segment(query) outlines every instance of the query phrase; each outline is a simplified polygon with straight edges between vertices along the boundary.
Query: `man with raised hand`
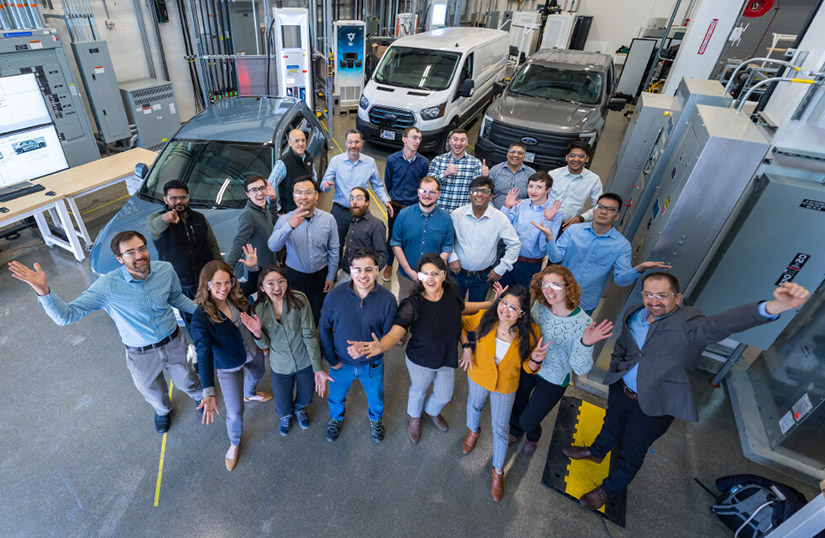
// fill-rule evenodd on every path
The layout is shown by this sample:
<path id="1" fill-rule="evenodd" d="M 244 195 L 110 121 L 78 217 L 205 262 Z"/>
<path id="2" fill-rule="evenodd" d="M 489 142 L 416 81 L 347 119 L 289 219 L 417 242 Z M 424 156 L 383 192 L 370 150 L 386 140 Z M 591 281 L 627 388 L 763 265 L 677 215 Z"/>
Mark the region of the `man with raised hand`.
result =
<path id="1" fill-rule="evenodd" d="M 528 180 L 537 171 L 524 164 L 526 152 L 525 146 L 520 143 L 512 143 L 509 148 L 506 160 L 492 167 L 488 173 L 494 183 L 495 193 L 492 203 L 498 209 L 502 210 L 508 196 L 513 190 L 517 189 L 516 197 L 518 201 L 528 198 L 527 190 Z"/>
<path id="2" fill-rule="evenodd" d="M 484 162 L 466 153 L 468 142 L 467 130 L 455 129 L 450 133 L 449 138 L 450 151 L 434 158 L 430 165 L 428 175 L 437 178 L 441 185 L 442 193 L 438 201 L 438 207 L 450 212 L 470 202 L 469 187 L 474 178 L 489 175 L 489 169 Z"/>

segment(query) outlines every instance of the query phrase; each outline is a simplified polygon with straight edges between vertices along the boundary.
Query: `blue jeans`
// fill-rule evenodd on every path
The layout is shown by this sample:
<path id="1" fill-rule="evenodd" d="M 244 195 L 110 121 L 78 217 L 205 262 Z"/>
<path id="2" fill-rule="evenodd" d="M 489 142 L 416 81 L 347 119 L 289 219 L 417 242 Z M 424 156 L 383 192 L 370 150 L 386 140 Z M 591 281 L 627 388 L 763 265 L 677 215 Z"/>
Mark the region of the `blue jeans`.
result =
<path id="1" fill-rule="evenodd" d="M 481 302 L 485 300 L 490 284 L 487 280 L 488 273 L 483 272 L 473 275 L 469 275 L 467 271 L 462 269 L 458 274 L 453 275 L 456 282 L 459 287 L 459 294 L 463 301 L 469 291 L 469 296 L 466 300 L 469 302 Z"/>
<path id="2" fill-rule="evenodd" d="M 346 396 L 355 379 L 359 380 L 366 394 L 370 421 L 376 421 L 382 418 L 384 410 L 384 389 L 383 382 L 384 366 L 383 360 L 376 365 L 366 364 L 355 366 L 351 366 L 343 363 L 339 369 L 330 369 L 330 374 L 334 381 L 329 384 L 329 402 L 330 418 L 337 420 L 342 420 L 345 413 Z"/>
<path id="3" fill-rule="evenodd" d="M 511 270 L 506 273 L 503 276 L 500 282 L 503 287 L 515 284 L 521 285 L 529 291 L 532 277 L 542 269 L 542 262 L 532 263 L 517 261 Z"/>

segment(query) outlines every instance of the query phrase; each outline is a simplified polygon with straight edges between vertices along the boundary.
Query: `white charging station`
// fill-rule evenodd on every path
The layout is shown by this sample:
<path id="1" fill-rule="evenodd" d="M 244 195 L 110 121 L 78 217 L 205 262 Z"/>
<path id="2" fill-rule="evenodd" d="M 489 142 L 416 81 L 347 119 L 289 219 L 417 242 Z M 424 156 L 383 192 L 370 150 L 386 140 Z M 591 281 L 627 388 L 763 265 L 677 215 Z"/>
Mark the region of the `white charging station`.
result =
<path id="1" fill-rule="evenodd" d="M 302 98 L 312 110 L 313 108 L 313 93 L 308 10 L 301 8 L 273 8 L 273 18 L 275 22 L 275 35 L 277 63 L 279 71 L 278 75 L 279 93 L 282 96 Z"/>
<path id="2" fill-rule="evenodd" d="M 395 32 L 395 37 L 403 37 L 415 34 L 417 31 L 418 18 L 417 14 L 411 13 L 398 13 L 396 17 Z"/>

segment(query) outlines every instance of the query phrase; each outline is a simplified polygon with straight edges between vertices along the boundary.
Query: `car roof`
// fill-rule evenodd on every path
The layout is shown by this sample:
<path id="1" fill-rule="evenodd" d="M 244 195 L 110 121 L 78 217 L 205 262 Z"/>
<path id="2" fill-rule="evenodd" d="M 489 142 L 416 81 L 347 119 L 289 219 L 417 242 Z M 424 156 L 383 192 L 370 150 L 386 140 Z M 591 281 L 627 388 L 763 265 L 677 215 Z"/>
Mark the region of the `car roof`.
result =
<path id="1" fill-rule="evenodd" d="M 290 116 L 289 111 L 302 108 L 303 101 L 296 98 L 289 98 L 261 96 L 257 97 L 234 97 L 216 102 L 189 120 L 175 135 L 175 139 L 213 140 L 231 142 L 265 143 L 271 141 L 276 128 L 285 116 Z"/>
<path id="2" fill-rule="evenodd" d="M 476 46 L 490 41 L 496 38 L 509 36 L 507 32 L 492 29 L 463 27 L 448 27 L 401 38 L 393 42 L 392 46 L 402 46 L 418 48 L 425 48 L 437 50 L 462 52 Z"/>
<path id="3" fill-rule="evenodd" d="M 529 62 L 548 64 L 565 64 L 603 68 L 609 67 L 612 63 L 612 57 L 606 54 L 594 52 L 583 51 L 564 49 L 545 49 L 537 52 L 530 57 Z"/>

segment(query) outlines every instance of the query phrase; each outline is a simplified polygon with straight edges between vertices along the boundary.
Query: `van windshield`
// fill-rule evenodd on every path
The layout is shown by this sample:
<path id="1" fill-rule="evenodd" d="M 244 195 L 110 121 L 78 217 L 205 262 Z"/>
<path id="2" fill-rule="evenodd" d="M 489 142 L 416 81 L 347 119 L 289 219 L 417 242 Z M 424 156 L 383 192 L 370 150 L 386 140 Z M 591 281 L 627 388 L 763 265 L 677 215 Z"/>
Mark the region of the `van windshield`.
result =
<path id="1" fill-rule="evenodd" d="M 598 104 L 601 99 L 603 83 L 602 73 L 590 70 L 578 70 L 550 67 L 535 63 L 528 63 L 515 76 L 509 86 L 509 92 L 549 99 L 567 100 L 584 104 Z"/>
<path id="2" fill-rule="evenodd" d="M 459 53 L 404 47 L 390 47 L 386 52 L 373 77 L 376 82 L 400 87 L 417 88 L 435 91 L 445 89 L 449 87 L 455 73 L 460 55 Z"/>

